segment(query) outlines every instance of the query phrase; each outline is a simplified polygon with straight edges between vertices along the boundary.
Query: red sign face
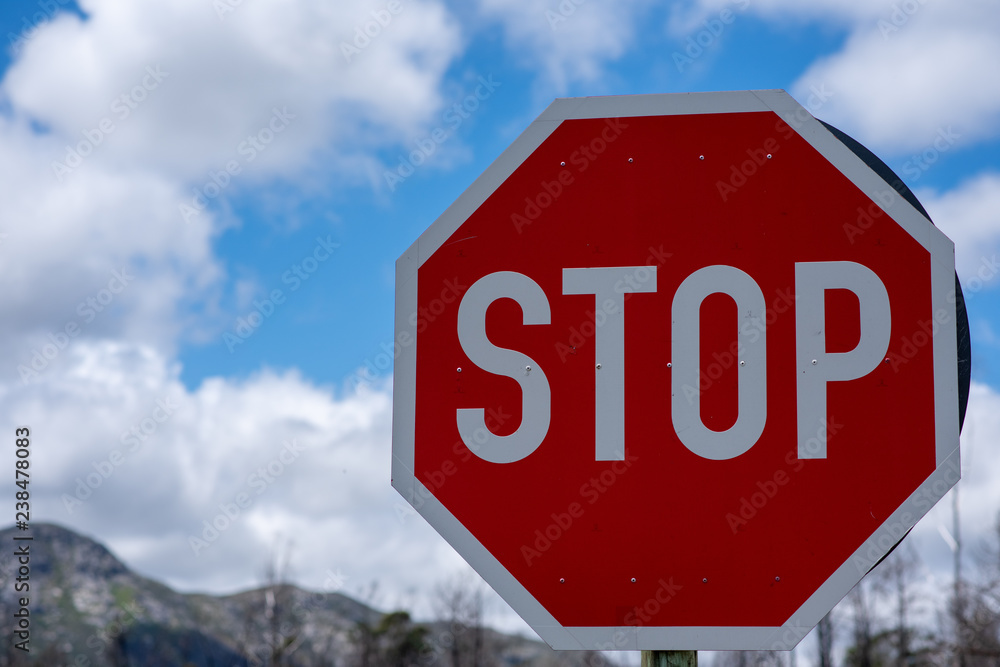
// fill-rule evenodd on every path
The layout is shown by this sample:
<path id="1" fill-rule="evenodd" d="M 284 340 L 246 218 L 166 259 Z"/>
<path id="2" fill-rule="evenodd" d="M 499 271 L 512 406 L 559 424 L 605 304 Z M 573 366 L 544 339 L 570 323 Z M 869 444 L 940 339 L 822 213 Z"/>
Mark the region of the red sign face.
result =
<path id="1" fill-rule="evenodd" d="M 590 110 L 559 101 L 526 133 L 400 261 L 394 445 L 394 484 L 549 643 L 558 648 L 791 648 L 957 480 L 958 435 L 953 264 L 949 241 L 786 94 L 772 93 L 589 99 Z"/>

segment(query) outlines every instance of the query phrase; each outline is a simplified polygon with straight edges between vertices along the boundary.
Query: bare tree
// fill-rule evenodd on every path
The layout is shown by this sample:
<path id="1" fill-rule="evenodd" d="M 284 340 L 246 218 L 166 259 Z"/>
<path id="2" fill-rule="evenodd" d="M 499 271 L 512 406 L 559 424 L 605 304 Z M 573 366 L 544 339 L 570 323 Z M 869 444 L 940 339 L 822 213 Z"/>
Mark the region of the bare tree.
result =
<path id="1" fill-rule="evenodd" d="M 833 659 L 832 654 L 834 629 L 831 611 L 822 618 L 817 626 L 818 658 L 818 663 L 819 667 L 833 667 Z"/>
<path id="2" fill-rule="evenodd" d="M 990 541 L 976 546 L 975 571 L 956 588 L 952 604 L 955 627 L 955 651 L 962 659 L 967 667 L 980 667 L 1000 664 L 1000 519 L 997 520 L 996 533 Z"/>
<path id="3" fill-rule="evenodd" d="M 895 652 L 894 661 L 896 667 L 910 667 L 916 660 L 916 654 L 923 649 L 917 645 L 918 635 L 916 629 L 910 626 L 911 609 L 915 601 L 915 593 L 912 584 L 920 560 L 910 542 L 903 540 L 875 571 L 875 590 L 891 600 L 893 612 L 893 624 L 890 631 Z"/>
<path id="4" fill-rule="evenodd" d="M 849 650 L 847 656 L 847 664 L 853 667 L 875 667 L 876 663 L 875 656 L 875 621 L 872 598 L 867 577 L 859 582 L 851 591 L 848 596 L 852 612 L 854 645 Z"/>
<path id="5" fill-rule="evenodd" d="M 291 664 L 292 655 L 303 643 L 301 610 L 295 604 L 295 589 L 289 581 L 291 566 L 292 543 L 288 542 L 283 546 L 277 542 L 264 564 L 261 575 L 263 587 L 248 594 L 244 604 L 242 635 L 239 643 L 241 651 L 251 665 L 267 667 L 284 667 Z"/>
<path id="6" fill-rule="evenodd" d="M 486 667 L 488 660 L 484 622 L 484 590 L 482 582 L 469 571 L 455 576 L 438 584 L 435 589 L 433 604 L 438 619 L 448 624 L 451 640 L 448 652 L 451 667 Z"/>
<path id="7" fill-rule="evenodd" d="M 951 608 L 956 633 L 955 650 L 957 667 L 966 667 L 964 644 L 961 634 L 965 631 L 966 621 L 966 601 L 967 592 L 964 587 L 961 573 L 962 553 L 962 545 L 960 524 L 959 491 L 960 487 L 956 486 L 951 490 L 953 505 L 953 535 L 954 543 L 953 552 L 954 562 L 953 592 Z"/>

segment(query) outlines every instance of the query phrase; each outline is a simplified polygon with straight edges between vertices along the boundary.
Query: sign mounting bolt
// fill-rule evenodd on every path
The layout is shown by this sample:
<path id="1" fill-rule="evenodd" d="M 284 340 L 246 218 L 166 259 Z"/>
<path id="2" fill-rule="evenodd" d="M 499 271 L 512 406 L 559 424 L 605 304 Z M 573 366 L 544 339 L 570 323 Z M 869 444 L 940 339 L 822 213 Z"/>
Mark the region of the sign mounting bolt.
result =
<path id="1" fill-rule="evenodd" d="M 708 580 L 707 578 L 703 578 L 702 582 L 707 584 Z"/>
<path id="2" fill-rule="evenodd" d="M 631 583 L 636 583 L 636 581 L 637 581 L 635 577 L 634 577 L 632 578 L 631 579 Z"/>
<path id="3" fill-rule="evenodd" d="M 602 364 L 601 363 L 597 363 L 596 365 L 596 369 L 599 370 L 602 368 Z"/>
<path id="4" fill-rule="evenodd" d="M 566 166 L 566 162 L 565 161 L 561 161 L 560 164 L 560 166 L 564 167 Z"/>

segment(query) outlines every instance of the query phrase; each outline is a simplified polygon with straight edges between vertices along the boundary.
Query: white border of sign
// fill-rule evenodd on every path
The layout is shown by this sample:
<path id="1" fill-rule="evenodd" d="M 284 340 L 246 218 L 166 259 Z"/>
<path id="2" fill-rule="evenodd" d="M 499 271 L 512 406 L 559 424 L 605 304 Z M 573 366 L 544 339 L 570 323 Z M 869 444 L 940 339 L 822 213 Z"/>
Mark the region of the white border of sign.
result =
<path id="1" fill-rule="evenodd" d="M 555 100 L 396 262 L 395 339 L 408 335 L 414 344 L 403 348 L 394 369 L 392 485 L 458 552 L 548 644 L 557 649 L 624 650 L 787 650 L 793 648 L 960 478 L 957 351 L 956 347 L 954 244 L 783 90 L 572 98 Z M 942 309 L 950 315 L 933 338 L 937 469 L 781 627 L 563 627 L 509 572 L 414 475 L 415 388 L 416 384 L 416 324 L 410 321 L 417 308 L 417 270 L 500 185 L 518 168 L 563 120 L 668 115 L 704 114 L 773 111 L 898 223 L 930 253 L 934 313 Z M 892 199 L 885 204 L 887 190 Z"/>

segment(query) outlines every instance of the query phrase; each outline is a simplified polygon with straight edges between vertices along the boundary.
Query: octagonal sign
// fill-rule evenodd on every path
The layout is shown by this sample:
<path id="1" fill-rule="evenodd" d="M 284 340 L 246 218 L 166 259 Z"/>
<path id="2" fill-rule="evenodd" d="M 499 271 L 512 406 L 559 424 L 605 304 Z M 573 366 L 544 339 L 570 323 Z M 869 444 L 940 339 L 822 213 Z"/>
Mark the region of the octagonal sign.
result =
<path id="1" fill-rule="evenodd" d="M 561 99 L 554 102 L 398 260 L 393 433 L 393 485 L 547 642 L 559 649 L 790 649 L 871 569 L 959 479 L 958 319 L 962 318 L 952 243 L 847 140 L 818 121 L 783 91 Z"/>

